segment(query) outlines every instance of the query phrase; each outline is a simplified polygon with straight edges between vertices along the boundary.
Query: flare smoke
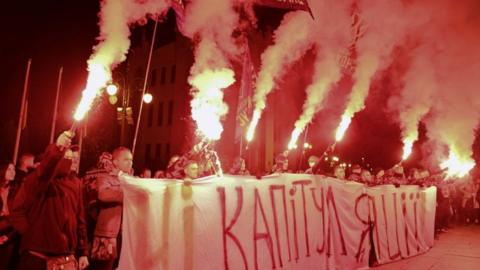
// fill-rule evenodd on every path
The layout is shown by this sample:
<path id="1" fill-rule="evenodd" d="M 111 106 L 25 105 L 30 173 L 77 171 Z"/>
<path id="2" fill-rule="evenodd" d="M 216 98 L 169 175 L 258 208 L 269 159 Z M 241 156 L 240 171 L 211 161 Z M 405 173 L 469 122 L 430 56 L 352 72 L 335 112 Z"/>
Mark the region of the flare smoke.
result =
<path id="1" fill-rule="evenodd" d="M 289 146 L 289 148 L 293 148 L 296 144 L 298 137 L 312 120 L 316 112 L 322 109 L 324 99 L 333 86 L 341 77 L 341 67 L 338 61 L 340 54 L 348 50 L 348 43 L 352 37 L 350 36 L 352 19 L 349 11 L 352 1 L 348 0 L 344 1 L 320 1 L 312 2 L 312 11 L 315 15 L 316 20 L 314 21 L 315 29 L 314 33 L 316 48 L 315 70 L 313 75 L 312 82 L 306 89 L 307 95 L 305 103 L 303 105 L 303 111 L 296 123 Z"/>
<path id="2" fill-rule="evenodd" d="M 262 55 L 262 61 L 261 68 L 256 83 L 254 99 L 255 107 L 253 120 L 250 124 L 247 137 L 248 141 L 252 139 L 254 131 L 263 111 L 266 106 L 266 99 L 268 95 L 274 88 L 276 83 L 286 71 L 290 65 L 301 58 L 313 45 L 312 26 L 312 19 L 307 12 L 299 11 L 286 14 L 279 27 L 275 32 L 274 37 L 274 45 L 268 47 Z"/>
<path id="3" fill-rule="evenodd" d="M 165 0 L 149 0 L 139 3 L 133 0 L 105 0 L 101 2 L 101 10 L 99 14 L 100 19 L 99 23 L 100 29 L 100 34 L 98 38 L 99 43 L 94 48 L 94 52 L 88 61 L 88 69 L 89 73 L 85 90 L 82 93 L 82 98 L 73 117 L 78 121 L 82 120 L 90 108 L 100 89 L 106 85 L 111 79 L 111 70 L 118 64 L 125 60 L 130 44 L 129 38 L 130 34 L 129 26 L 141 20 L 144 20 L 147 15 L 155 16 L 162 15 L 169 9 L 169 3 Z"/>
<path id="4" fill-rule="evenodd" d="M 232 33 L 238 23 L 238 15 L 233 8 L 234 0 L 198 0 L 190 2 L 187 8 L 184 29 L 187 36 L 198 42 L 195 49 L 195 62 L 190 71 L 189 83 L 194 87 L 192 94 L 193 98 L 191 103 L 192 111 L 192 117 L 196 121 L 199 132 L 204 136 L 212 140 L 218 140 L 223 130 L 220 120 L 228 111 L 228 106 L 223 100 L 223 94 L 222 89 L 227 87 L 234 83 L 234 79 L 233 72 L 230 68 L 229 58 L 236 56 L 238 52 L 232 37 Z"/>
<path id="5" fill-rule="evenodd" d="M 359 0 L 357 2 L 359 11 L 366 25 L 366 30 L 364 36 L 357 41 L 356 48 L 357 52 L 356 67 L 353 75 L 354 83 L 347 104 L 345 111 L 342 117 L 342 122 L 336 136 L 338 140 L 342 138 L 351 120 L 356 113 L 364 109 L 371 82 L 376 72 L 386 67 L 391 61 L 391 53 L 394 47 L 404 41 L 407 30 L 408 20 L 405 16 L 406 9 L 403 3 L 399 1 L 375 1 Z"/>

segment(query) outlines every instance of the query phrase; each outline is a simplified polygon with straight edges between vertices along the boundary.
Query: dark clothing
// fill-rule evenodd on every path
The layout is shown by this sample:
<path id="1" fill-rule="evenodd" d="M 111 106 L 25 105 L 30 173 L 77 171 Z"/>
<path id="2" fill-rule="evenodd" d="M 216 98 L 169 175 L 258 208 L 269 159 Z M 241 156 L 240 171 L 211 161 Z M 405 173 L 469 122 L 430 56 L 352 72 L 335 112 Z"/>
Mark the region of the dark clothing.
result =
<path id="1" fill-rule="evenodd" d="M 82 183 L 73 173 L 61 178 L 57 177 L 56 168 L 64 153 L 55 145 L 51 145 L 47 149 L 41 164 L 34 172 L 28 175 L 23 185 L 16 196 L 11 214 L 11 221 L 15 228 L 22 234 L 21 251 L 35 251 L 50 256 L 77 254 L 83 256 L 88 255 L 88 249 L 82 189 Z"/>
<path id="2" fill-rule="evenodd" d="M 40 258 L 31 254 L 28 252 L 23 252 L 20 257 L 20 261 L 17 270 L 46 270 L 47 268 L 47 264 L 46 260 Z"/>
<path id="3" fill-rule="evenodd" d="M 28 173 L 24 171 L 17 168 L 14 180 L 9 183 L 9 192 L 8 199 L 10 204 L 10 202 L 13 204 L 14 199 L 19 190 L 23 184 L 28 174 Z"/>

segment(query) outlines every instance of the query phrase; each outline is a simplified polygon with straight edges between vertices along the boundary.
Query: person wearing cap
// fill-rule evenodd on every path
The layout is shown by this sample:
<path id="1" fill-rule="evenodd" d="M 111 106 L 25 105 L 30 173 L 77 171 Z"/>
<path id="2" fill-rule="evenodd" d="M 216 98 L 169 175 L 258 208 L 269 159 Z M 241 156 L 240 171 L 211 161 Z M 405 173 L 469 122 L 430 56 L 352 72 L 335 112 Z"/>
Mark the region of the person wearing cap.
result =
<path id="1" fill-rule="evenodd" d="M 46 269 L 47 265 L 53 269 L 85 269 L 89 263 L 87 258 L 88 252 L 87 234 L 82 189 L 82 183 L 73 171 L 74 167 L 75 152 L 70 149 L 73 134 L 68 131 L 61 134 L 55 143 L 48 147 L 41 163 L 32 173 L 28 175 L 23 185 L 20 189 L 14 201 L 11 213 L 11 221 L 14 227 L 22 236 L 20 249 L 21 253 L 18 270 L 34 270 Z M 78 261 L 74 255 L 80 254 Z"/>

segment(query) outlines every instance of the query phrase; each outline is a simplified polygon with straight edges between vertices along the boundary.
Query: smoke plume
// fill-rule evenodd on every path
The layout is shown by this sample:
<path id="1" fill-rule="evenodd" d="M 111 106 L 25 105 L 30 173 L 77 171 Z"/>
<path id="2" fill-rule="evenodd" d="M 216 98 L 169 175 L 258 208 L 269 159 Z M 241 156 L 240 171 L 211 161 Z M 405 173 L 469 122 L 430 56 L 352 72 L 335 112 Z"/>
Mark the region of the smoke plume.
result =
<path id="1" fill-rule="evenodd" d="M 222 90 L 235 82 L 233 72 L 230 68 L 230 58 L 236 57 L 238 53 L 238 49 L 232 37 L 232 33 L 237 25 L 239 19 L 237 14 L 234 9 L 234 0 L 198 0 L 190 2 L 187 6 L 184 28 L 184 33 L 196 42 L 195 53 L 195 62 L 190 71 L 189 83 L 194 87 L 192 94 L 193 98 L 191 103 L 192 111 L 192 117 L 196 121 L 199 133 L 211 140 L 218 140 L 223 130 L 220 120 L 228 111 L 228 106 L 223 100 L 223 94 Z"/>
<path id="2" fill-rule="evenodd" d="M 257 78 L 254 99 L 255 107 L 254 116 L 249 128 L 247 139 L 251 140 L 256 126 L 266 105 L 266 99 L 268 95 L 275 87 L 276 82 L 286 73 L 291 64 L 300 59 L 313 45 L 313 28 L 312 19 L 307 12 L 299 11 L 286 14 L 279 27 L 274 34 L 274 44 L 266 49 L 261 58 L 262 62 L 260 71 Z"/>
<path id="3" fill-rule="evenodd" d="M 350 35 L 352 32 L 352 18 L 350 8 L 352 4 L 351 0 L 341 1 L 320 1 L 312 2 L 312 11 L 315 15 L 314 28 L 314 39 L 316 51 L 316 57 L 312 82 L 306 89 L 307 96 L 303 106 L 303 111 L 296 123 L 289 146 L 292 149 L 295 145 L 298 137 L 312 120 L 316 112 L 322 109 L 324 99 L 333 86 L 341 77 L 341 66 L 339 62 L 340 55 L 346 51 L 348 52 L 348 44 L 353 37 Z"/>
<path id="4" fill-rule="evenodd" d="M 130 34 L 130 26 L 140 21 L 144 21 L 147 15 L 155 17 L 165 14 L 169 7 L 169 2 L 166 0 L 148 0 L 140 2 L 133 0 L 105 0 L 101 2 L 101 9 L 99 15 L 99 21 L 100 33 L 97 39 L 99 43 L 94 47 L 94 51 L 87 63 L 89 72 L 86 89 L 82 92 L 82 98 L 76 110 L 74 118 L 78 121 L 82 119 L 88 111 L 99 91 L 103 87 L 111 80 L 111 71 L 115 66 L 124 61 L 130 47 L 130 42 L 129 38 Z"/>

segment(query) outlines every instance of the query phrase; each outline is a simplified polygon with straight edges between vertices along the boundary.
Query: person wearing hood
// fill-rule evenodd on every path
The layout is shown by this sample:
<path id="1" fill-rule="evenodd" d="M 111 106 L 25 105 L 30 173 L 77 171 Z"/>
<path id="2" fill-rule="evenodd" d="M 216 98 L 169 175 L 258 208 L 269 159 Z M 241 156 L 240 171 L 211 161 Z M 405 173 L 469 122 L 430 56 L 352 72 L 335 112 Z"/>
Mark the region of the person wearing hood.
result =
<path id="1" fill-rule="evenodd" d="M 67 130 L 59 136 L 55 144 L 49 145 L 41 163 L 26 179 L 15 198 L 11 212 L 11 221 L 14 227 L 22 236 L 20 248 L 21 254 L 18 270 L 68 269 L 85 269 L 89 263 L 87 258 L 88 252 L 87 234 L 82 189 L 82 183 L 75 172 L 78 161 L 78 152 L 72 151 L 70 147 L 73 134 Z M 80 256 L 77 261 L 76 254 Z"/>

